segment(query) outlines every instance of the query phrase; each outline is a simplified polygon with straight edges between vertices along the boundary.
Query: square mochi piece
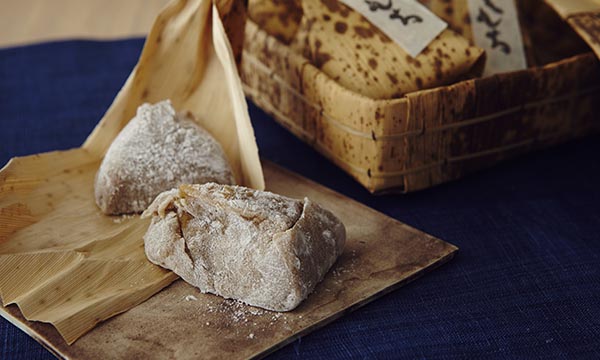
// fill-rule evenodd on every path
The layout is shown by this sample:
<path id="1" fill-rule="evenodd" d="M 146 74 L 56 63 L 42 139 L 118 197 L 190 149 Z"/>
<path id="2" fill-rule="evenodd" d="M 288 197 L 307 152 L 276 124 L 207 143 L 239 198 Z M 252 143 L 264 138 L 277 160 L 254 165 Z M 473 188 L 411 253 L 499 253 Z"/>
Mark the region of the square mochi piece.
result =
<path id="1" fill-rule="evenodd" d="M 308 199 L 297 200 L 264 191 L 260 191 L 238 186 L 229 186 L 210 183 L 202 185 L 185 185 L 159 195 L 143 216 L 152 216 L 152 222 L 144 238 L 146 255 L 151 262 L 171 270 L 202 291 L 242 301 L 247 304 L 275 311 L 289 311 L 297 307 L 315 288 L 342 252 L 346 236 L 344 224 L 331 213 Z"/>

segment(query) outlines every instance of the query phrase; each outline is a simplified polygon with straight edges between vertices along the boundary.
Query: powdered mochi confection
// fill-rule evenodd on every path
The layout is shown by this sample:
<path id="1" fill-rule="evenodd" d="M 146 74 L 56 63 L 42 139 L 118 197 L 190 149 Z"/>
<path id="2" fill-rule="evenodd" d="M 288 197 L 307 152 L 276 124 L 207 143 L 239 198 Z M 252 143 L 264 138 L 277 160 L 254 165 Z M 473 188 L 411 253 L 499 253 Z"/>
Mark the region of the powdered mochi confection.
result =
<path id="1" fill-rule="evenodd" d="M 242 301 L 250 305 L 276 311 L 288 311 L 297 307 L 315 288 L 342 252 L 345 242 L 345 227 L 333 214 L 308 199 L 296 200 L 268 192 L 241 187 L 210 183 L 202 185 L 183 185 L 179 188 L 160 194 L 142 216 L 152 216 L 152 221 L 144 238 L 146 255 L 151 262 L 171 270 L 202 291 Z"/>
<path id="2" fill-rule="evenodd" d="M 105 214 L 120 214 L 140 212 L 144 211 L 156 196 L 162 192 L 185 183 L 198 183 L 215 182 L 225 184 L 235 184 L 234 176 L 225 154 L 219 143 L 205 130 L 197 124 L 190 113 L 176 113 L 169 100 L 154 105 L 144 104 L 139 107 L 136 115 L 117 136 L 109 148 L 97 173 L 95 183 L 95 196 L 97 204 Z"/>

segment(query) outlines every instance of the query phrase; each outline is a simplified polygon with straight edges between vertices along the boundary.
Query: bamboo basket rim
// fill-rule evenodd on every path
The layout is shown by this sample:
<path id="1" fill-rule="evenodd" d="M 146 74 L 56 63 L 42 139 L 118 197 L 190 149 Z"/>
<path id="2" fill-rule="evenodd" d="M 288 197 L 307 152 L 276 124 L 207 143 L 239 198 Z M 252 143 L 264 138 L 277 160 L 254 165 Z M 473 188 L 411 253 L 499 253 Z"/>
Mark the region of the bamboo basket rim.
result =
<path id="1" fill-rule="evenodd" d="M 295 97 L 318 112 L 319 116 L 333 126 L 353 135 L 376 142 L 397 141 L 422 136 L 427 133 L 433 133 L 490 121 L 522 111 L 571 100 L 575 98 L 600 92 L 600 85 L 575 90 L 568 93 L 527 102 L 498 111 L 448 124 L 429 128 L 420 122 L 417 129 L 392 133 L 377 133 L 374 126 L 369 133 L 341 121 L 329 114 L 318 104 L 302 94 L 300 90 L 291 85 L 274 70 L 270 68 L 251 52 L 244 48 L 243 53 L 243 61 L 252 65 L 257 71 L 261 72 Z M 370 179 L 388 179 L 427 171 L 435 167 L 491 155 L 529 146 L 552 139 L 560 135 L 559 131 L 536 136 L 514 143 L 459 156 L 448 157 L 412 168 L 393 171 L 382 171 L 353 164 L 320 144 L 314 136 L 266 101 L 261 101 L 260 105 L 273 114 L 286 126 L 305 139 L 317 150 L 347 171 L 366 176 Z M 408 104 L 406 111 L 410 111 L 410 96 L 439 92 L 463 86 L 473 86 L 478 81 L 535 72 L 544 72 L 556 67 L 572 64 L 589 57 L 596 58 L 592 51 L 576 55 L 540 66 L 479 78 L 469 79 L 448 85 L 408 93 L 399 98 L 391 99 L 373 99 L 347 89 L 316 67 L 300 54 L 290 50 L 288 46 L 269 34 L 248 18 L 246 26 L 250 28 L 250 33 L 262 33 L 268 46 L 286 50 L 284 56 L 296 60 L 301 66 L 303 74 L 305 67 L 311 69 L 324 78 L 326 83 L 338 89 L 343 94 L 364 103 L 368 102 L 374 106 L 389 107 L 400 104 Z M 260 98 L 260 92 L 243 83 L 244 91 L 253 98 Z"/>
<path id="2" fill-rule="evenodd" d="M 325 119 L 332 125 L 341 129 L 353 135 L 378 141 L 391 141 L 407 137 L 420 136 L 426 132 L 431 133 L 488 121 L 504 116 L 521 111 L 567 100 L 584 95 L 600 92 L 600 85 L 583 89 L 569 94 L 540 99 L 509 108 L 502 111 L 488 114 L 433 128 L 427 128 L 421 124 L 421 129 L 388 134 L 377 133 L 373 130 L 366 132 L 362 131 L 340 121 L 325 112 L 323 108 L 309 99 L 251 53 L 244 48 L 243 53 L 243 61 L 248 61 L 257 68 L 304 103 L 316 110 Z M 268 34 L 255 23 L 248 19 L 246 26 L 255 27 L 256 31 L 265 33 L 267 40 L 274 42 L 279 46 L 289 50 L 286 55 L 299 59 L 302 63 L 302 67 L 312 68 L 321 76 L 326 77 L 326 82 L 337 88 L 349 96 L 381 106 L 389 106 L 401 103 L 410 102 L 409 95 L 437 92 L 467 85 L 472 85 L 479 80 L 498 78 L 504 76 L 516 76 L 520 74 L 548 70 L 554 67 L 576 62 L 581 58 L 590 57 L 595 57 L 594 53 L 591 51 L 540 66 L 483 77 L 464 80 L 448 85 L 439 86 L 434 88 L 419 90 L 405 94 L 401 97 L 392 99 L 374 99 L 354 92 L 341 85 L 322 71 L 301 55 L 291 50 L 283 43 L 276 38 Z M 277 113 L 290 125 L 295 126 L 289 118 L 283 114 Z M 251 93 L 255 91 L 244 84 L 244 90 Z"/>
<path id="3" fill-rule="evenodd" d="M 426 171 L 434 167 L 441 166 L 451 163 L 467 160 L 490 155 L 522 147 L 533 145 L 538 142 L 542 142 L 554 138 L 560 133 L 558 132 L 541 136 L 537 136 L 520 142 L 460 156 L 448 157 L 438 161 L 429 163 L 419 167 L 404 170 L 394 171 L 378 171 L 364 168 L 353 164 L 342 158 L 317 142 L 312 142 L 311 145 L 328 157 L 336 159 L 338 164 L 342 167 L 348 168 L 355 172 L 365 175 L 371 178 L 379 178 L 383 179 L 390 178 L 422 172 Z M 313 137 L 306 131 L 297 125 L 287 116 L 280 112 L 272 106 L 265 103 L 260 105 L 268 107 L 268 111 L 275 113 L 280 119 L 284 121 L 286 126 L 293 128 L 297 133 L 301 133 L 306 138 Z M 244 84 L 244 91 L 254 96 L 258 93 Z M 600 94 L 600 85 L 597 90 Z M 418 135 L 424 134 L 419 132 Z"/>

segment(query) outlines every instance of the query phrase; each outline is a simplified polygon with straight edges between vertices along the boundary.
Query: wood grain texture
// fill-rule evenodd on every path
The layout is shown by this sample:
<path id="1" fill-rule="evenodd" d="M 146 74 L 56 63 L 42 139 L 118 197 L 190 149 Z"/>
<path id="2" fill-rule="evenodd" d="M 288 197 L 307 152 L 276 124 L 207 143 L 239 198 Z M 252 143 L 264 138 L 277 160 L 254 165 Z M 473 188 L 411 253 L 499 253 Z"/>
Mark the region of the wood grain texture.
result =
<path id="1" fill-rule="evenodd" d="M 76 38 L 88 38 L 111 39 L 146 35 L 159 11 L 170 1 L 166 0 L 66 0 L 0 0 L 0 47 L 19 45 L 51 40 L 58 40 Z"/>
<path id="2" fill-rule="evenodd" d="M 124 358 L 130 359 L 197 358 L 242 358 L 260 357 L 329 322 L 403 285 L 449 260 L 457 251 L 456 247 L 412 228 L 324 187 L 265 161 L 264 167 L 268 190 L 296 198 L 308 197 L 334 212 L 347 226 L 347 243 L 343 254 L 313 294 L 293 312 L 277 313 L 248 306 L 216 296 L 202 293 L 197 289 L 181 281 L 176 282 L 140 305 L 101 324 L 69 346 L 51 325 L 39 322 L 27 322 L 15 305 L 0 309 L 0 314 L 22 329 L 58 356 L 67 359 Z M 62 172 L 61 166 L 67 166 L 69 157 L 81 157 L 81 149 L 61 152 L 62 161 L 52 170 Z M 93 207 L 93 194 L 91 189 L 64 195 L 68 197 L 77 196 Z M 85 164 L 69 165 L 69 173 L 77 174 L 93 172 L 94 168 Z M 50 153 L 20 159 L 26 172 L 28 159 L 33 163 L 43 162 L 43 158 L 58 154 Z M 140 220 L 132 218 L 122 220 L 116 227 Z"/>

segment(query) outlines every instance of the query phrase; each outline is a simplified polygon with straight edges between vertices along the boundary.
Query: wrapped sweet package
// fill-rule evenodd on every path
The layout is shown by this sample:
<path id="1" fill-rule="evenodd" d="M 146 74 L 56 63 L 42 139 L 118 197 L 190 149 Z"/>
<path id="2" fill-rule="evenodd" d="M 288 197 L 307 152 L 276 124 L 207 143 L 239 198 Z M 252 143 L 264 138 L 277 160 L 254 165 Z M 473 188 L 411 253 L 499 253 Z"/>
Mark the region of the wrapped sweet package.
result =
<path id="1" fill-rule="evenodd" d="M 51 323 L 70 345 L 100 322 L 138 305 L 177 279 L 176 275 L 148 262 L 144 252 L 142 240 L 150 222 L 137 216 L 113 217 L 104 215 L 94 202 L 94 179 L 104 155 L 117 135 L 135 115 L 139 105 L 170 99 L 175 109 L 188 112 L 218 141 L 228 160 L 237 183 L 257 189 L 265 188 L 262 170 L 237 67 L 240 61 L 245 19 L 245 3 L 240 0 L 182 0 L 169 3 L 158 16 L 147 39 L 138 63 L 103 118 L 81 148 L 13 159 L 0 173 L 0 295 L 4 305 L 17 304 L 26 320 Z"/>
<path id="2" fill-rule="evenodd" d="M 529 67 L 545 65 L 572 56 L 586 52 L 588 48 L 581 39 L 558 15 L 544 0 L 515 0 L 519 16 L 520 29 L 526 54 L 527 63 Z M 469 11 L 467 0 L 419 0 L 438 16 L 448 23 L 449 27 L 457 32 L 472 42 L 473 38 L 473 31 L 472 26 L 473 16 Z M 476 19 L 480 14 L 475 14 Z"/>

